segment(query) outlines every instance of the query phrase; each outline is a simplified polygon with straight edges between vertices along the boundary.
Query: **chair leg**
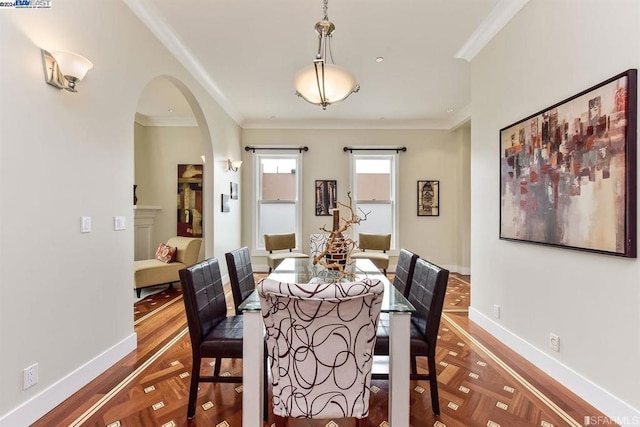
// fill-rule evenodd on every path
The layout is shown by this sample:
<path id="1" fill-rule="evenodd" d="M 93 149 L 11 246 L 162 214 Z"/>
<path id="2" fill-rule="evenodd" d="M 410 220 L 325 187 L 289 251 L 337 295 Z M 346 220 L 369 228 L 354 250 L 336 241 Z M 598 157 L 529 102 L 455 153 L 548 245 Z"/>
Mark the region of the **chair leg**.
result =
<path id="1" fill-rule="evenodd" d="M 432 410 L 435 415 L 439 415 L 440 413 L 438 393 L 437 378 L 437 374 L 435 362 L 435 355 L 428 357 L 429 380 L 432 404 Z"/>
<path id="2" fill-rule="evenodd" d="M 140 298 L 141 296 L 141 292 L 142 288 L 137 288 L 136 291 L 137 298 Z"/>
<path id="3" fill-rule="evenodd" d="M 188 419 L 192 419 L 195 416 L 198 387 L 200 373 L 201 359 L 198 357 L 194 357 L 193 362 L 191 380 L 188 405 L 187 416 Z"/>
<path id="4" fill-rule="evenodd" d="M 218 377 L 220 373 L 221 365 L 221 358 L 216 358 L 214 368 L 214 372 L 213 376 L 216 377 Z"/>
<path id="5" fill-rule="evenodd" d="M 263 418 L 266 423 L 268 420 L 268 415 L 269 411 L 268 404 L 268 370 L 267 355 L 266 342 L 264 346 L 263 369 Z"/>
<path id="6" fill-rule="evenodd" d="M 411 356 L 411 373 L 413 374 L 417 374 L 417 356 L 413 356 L 412 358 Z"/>

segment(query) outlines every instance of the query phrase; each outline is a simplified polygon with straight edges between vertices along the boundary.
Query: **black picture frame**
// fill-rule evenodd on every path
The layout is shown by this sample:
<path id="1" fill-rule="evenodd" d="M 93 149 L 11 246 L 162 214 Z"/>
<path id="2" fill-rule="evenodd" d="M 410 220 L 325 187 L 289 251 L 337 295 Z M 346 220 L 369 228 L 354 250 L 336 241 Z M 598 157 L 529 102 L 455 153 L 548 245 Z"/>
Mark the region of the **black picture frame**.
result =
<path id="1" fill-rule="evenodd" d="M 417 216 L 439 216 L 439 180 L 417 180 Z"/>
<path id="2" fill-rule="evenodd" d="M 226 213 L 230 212 L 230 206 L 229 204 L 230 196 L 225 194 L 221 194 L 221 212 Z"/>
<path id="3" fill-rule="evenodd" d="M 333 209 L 337 208 L 337 180 L 315 180 L 315 216 L 331 216 Z"/>
<path id="4" fill-rule="evenodd" d="M 538 244 L 631 258 L 636 258 L 637 203 L 636 199 L 637 171 L 637 70 L 630 69 L 549 107 L 501 129 L 499 134 L 500 150 L 500 239 Z"/>

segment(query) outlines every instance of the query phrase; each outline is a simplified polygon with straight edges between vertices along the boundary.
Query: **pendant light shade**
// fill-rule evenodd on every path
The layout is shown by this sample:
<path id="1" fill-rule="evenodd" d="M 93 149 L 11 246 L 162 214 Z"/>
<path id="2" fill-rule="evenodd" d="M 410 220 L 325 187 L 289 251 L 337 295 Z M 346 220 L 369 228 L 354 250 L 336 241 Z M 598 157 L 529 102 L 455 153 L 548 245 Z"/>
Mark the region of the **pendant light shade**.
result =
<path id="1" fill-rule="evenodd" d="M 297 93 L 309 103 L 321 105 L 325 102 L 329 104 L 342 101 L 355 91 L 358 86 L 354 75 L 342 67 L 332 64 L 321 64 L 317 63 L 302 69 L 294 76 L 294 82 Z"/>
<path id="2" fill-rule="evenodd" d="M 334 24 L 328 20 L 327 5 L 328 0 L 324 0 L 324 18 L 316 23 L 315 28 L 318 35 L 318 50 L 312 64 L 298 71 L 294 77 L 294 83 L 296 90 L 296 94 L 311 104 L 320 105 L 325 109 L 330 104 L 344 100 L 352 93 L 358 92 L 360 88 L 356 81 L 354 74 L 334 64 L 331 48 L 332 35 L 335 28 Z M 330 57 L 331 63 L 327 62 Z"/>

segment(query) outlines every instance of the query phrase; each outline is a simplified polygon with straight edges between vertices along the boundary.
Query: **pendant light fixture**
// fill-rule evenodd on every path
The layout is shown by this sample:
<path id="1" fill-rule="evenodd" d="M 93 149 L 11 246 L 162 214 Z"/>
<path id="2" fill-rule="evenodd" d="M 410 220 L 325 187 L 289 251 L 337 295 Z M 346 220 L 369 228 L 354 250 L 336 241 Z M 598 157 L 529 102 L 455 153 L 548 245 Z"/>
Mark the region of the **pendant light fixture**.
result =
<path id="1" fill-rule="evenodd" d="M 294 78 L 294 83 L 296 90 L 296 94 L 311 104 L 320 105 L 326 110 L 327 105 L 344 100 L 352 93 L 359 91 L 360 87 L 356 82 L 355 76 L 350 72 L 334 64 L 331 48 L 331 41 L 335 25 L 328 18 L 328 0 L 324 0 L 324 18 L 315 24 L 315 29 L 318 35 L 318 50 L 312 65 L 304 68 L 297 72 Z"/>

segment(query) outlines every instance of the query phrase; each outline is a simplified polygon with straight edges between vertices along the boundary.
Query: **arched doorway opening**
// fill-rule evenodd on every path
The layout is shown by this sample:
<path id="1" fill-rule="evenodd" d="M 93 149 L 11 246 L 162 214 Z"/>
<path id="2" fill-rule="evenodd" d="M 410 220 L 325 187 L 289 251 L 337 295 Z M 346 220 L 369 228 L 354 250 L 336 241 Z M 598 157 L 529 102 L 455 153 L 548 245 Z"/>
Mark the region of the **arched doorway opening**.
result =
<path id="1" fill-rule="evenodd" d="M 212 237 L 213 226 L 212 197 L 208 195 L 213 183 L 213 174 L 211 166 L 212 152 L 212 142 L 204 115 L 192 92 L 179 80 L 170 76 L 159 76 L 150 81 L 142 91 L 137 106 L 134 127 L 134 260 L 153 259 L 159 245 L 174 236 L 196 237 L 203 239 L 198 260 L 205 259 L 205 239 Z M 177 175 L 184 175 L 185 171 L 197 170 L 200 183 L 182 184 Z M 138 299 L 163 290 L 165 286 L 147 287 Z M 179 210 L 177 199 L 188 203 L 190 197 L 192 205 Z M 186 194 L 180 195 L 180 188 L 186 189 Z"/>

